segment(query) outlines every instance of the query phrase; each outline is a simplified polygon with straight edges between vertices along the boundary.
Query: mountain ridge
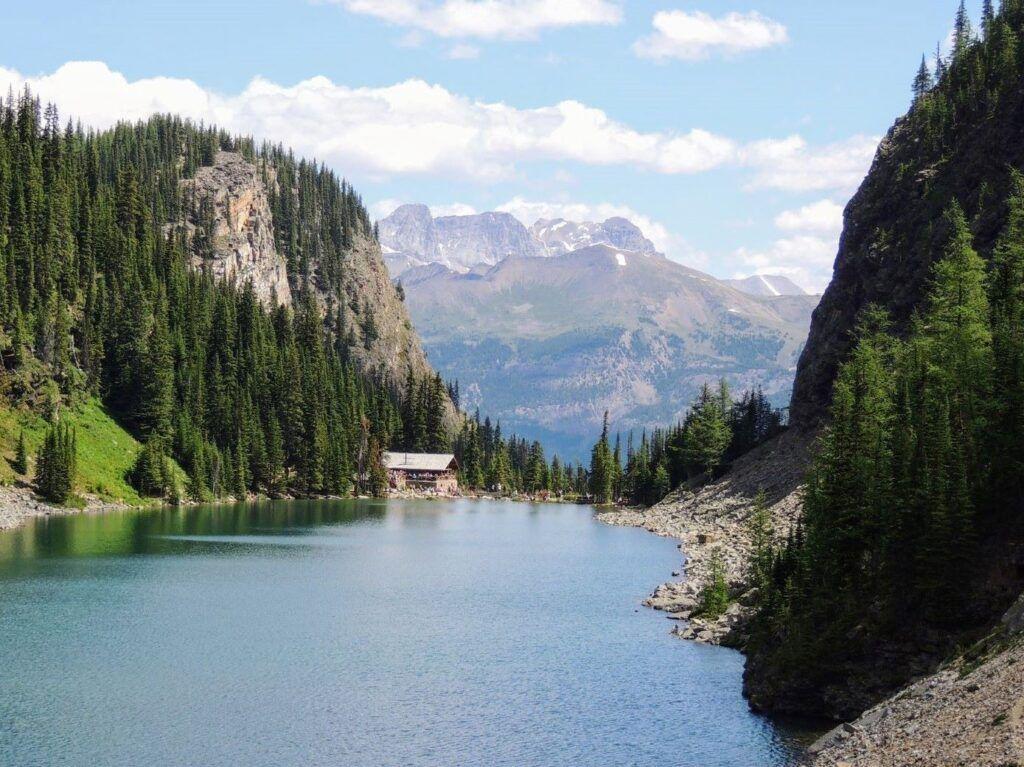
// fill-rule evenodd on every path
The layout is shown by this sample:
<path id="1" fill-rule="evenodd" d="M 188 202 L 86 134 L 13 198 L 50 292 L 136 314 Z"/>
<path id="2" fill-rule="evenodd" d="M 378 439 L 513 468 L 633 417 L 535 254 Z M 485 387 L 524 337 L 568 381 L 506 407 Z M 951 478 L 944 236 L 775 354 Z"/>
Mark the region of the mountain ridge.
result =
<path id="1" fill-rule="evenodd" d="M 555 257 L 509 258 L 480 272 L 458 273 L 438 263 L 410 269 L 401 278 L 408 308 L 433 363 L 447 376 L 460 380 L 463 406 L 471 410 L 477 405 L 519 433 L 539 435 L 564 458 L 584 457 L 607 409 L 614 424 L 625 431 L 663 426 L 680 418 L 703 383 L 724 376 L 737 387 L 760 386 L 781 405 L 788 400 L 788 387 L 816 296 L 762 297 L 748 295 L 701 272 L 666 259 L 597 244 Z"/>

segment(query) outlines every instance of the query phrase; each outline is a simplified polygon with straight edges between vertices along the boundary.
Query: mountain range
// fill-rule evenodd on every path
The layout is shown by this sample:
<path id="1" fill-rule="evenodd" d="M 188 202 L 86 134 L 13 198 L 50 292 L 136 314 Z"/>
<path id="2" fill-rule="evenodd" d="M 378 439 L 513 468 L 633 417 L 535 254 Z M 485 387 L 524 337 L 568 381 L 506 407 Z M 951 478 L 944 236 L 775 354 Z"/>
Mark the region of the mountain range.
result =
<path id="1" fill-rule="evenodd" d="M 735 388 L 759 386 L 780 406 L 787 405 L 794 371 L 817 300 L 781 276 L 726 282 L 666 258 L 634 223 L 619 217 L 599 223 L 541 219 L 529 228 L 507 213 L 432 218 L 426 205 L 406 205 L 379 222 L 380 240 L 392 278 L 402 283 L 407 307 L 433 366 L 460 383 L 463 409 L 479 408 L 502 421 L 503 428 L 543 440 L 550 449 L 569 459 L 584 457 L 607 409 L 616 428 L 637 432 L 677 421 L 705 381 L 725 377 Z"/>

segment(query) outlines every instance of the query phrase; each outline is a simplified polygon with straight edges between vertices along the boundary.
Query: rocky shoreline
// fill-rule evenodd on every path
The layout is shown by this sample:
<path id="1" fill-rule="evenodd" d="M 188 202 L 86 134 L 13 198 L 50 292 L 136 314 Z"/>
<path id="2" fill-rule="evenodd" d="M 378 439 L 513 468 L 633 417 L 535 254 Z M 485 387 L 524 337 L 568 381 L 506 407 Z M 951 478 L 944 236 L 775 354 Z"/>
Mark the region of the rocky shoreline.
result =
<path id="1" fill-rule="evenodd" d="M 61 516 L 83 513 L 94 513 L 132 508 L 127 504 L 111 503 L 102 501 L 96 498 L 87 497 L 85 507 L 57 507 L 39 499 L 27 486 L 0 486 L 0 531 L 15 528 L 36 517 Z"/>
<path id="2" fill-rule="evenodd" d="M 1024 767 L 1024 594 L 989 637 L 863 713 L 859 718 L 830 730 L 809 748 L 806 764 L 810 767 Z M 684 578 L 660 585 L 643 603 L 680 623 L 671 632 L 685 640 L 742 649 L 746 640 L 745 626 L 752 611 L 752 593 L 746 582 L 746 564 L 751 548 L 746 526 L 758 493 L 764 491 L 777 537 L 784 537 L 800 512 L 801 486 L 815 440 L 812 435 L 789 432 L 738 461 L 722 479 L 700 489 L 678 491 L 648 510 L 622 509 L 599 513 L 599 519 L 608 524 L 640 527 L 662 536 L 676 538 L 685 559 Z M 724 568 L 733 601 L 725 614 L 713 622 L 691 617 L 698 607 L 700 592 L 709 578 L 710 564 L 716 552 Z"/>
<path id="3" fill-rule="evenodd" d="M 800 509 L 800 494 L 813 436 L 794 432 L 787 433 L 743 457 L 720 480 L 695 490 L 680 489 L 649 510 L 619 509 L 600 513 L 598 518 L 607 524 L 640 527 L 661 536 L 675 538 L 685 558 L 685 579 L 661 584 L 643 604 L 689 625 L 677 625 L 671 632 L 681 638 L 708 644 L 742 647 L 745 641 L 744 628 L 751 614 L 754 594 L 750 592 L 746 577 L 747 562 L 752 548 L 747 528 L 758 494 L 763 492 L 776 536 L 784 539 Z M 713 620 L 692 617 L 698 607 L 700 592 L 709 580 L 711 563 L 716 554 L 722 564 L 732 599 L 730 606 L 720 618 Z"/>

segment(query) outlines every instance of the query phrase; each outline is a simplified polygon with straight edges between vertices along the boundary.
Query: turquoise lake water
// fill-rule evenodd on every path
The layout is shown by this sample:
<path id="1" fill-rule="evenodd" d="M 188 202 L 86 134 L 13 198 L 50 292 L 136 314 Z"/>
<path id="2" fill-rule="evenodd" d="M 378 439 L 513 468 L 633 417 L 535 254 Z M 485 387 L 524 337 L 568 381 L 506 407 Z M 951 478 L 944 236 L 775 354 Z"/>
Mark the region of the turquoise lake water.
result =
<path id="1" fill-rule="evenodd" d="M 40 520 L 0 535 L 0 765 L 7 767 L 306 767 L 619 767 L 756 767 L 790 764 L 795 735 L 750 712 L 741 696 L 742 655 L 676 640 L 664 615 L 640 608 L 640 601 L 682 563 L 674 542 L 641 531 L 599 525 L 589 507 L 480 502 L 292 502 L 72 516 Z"/>

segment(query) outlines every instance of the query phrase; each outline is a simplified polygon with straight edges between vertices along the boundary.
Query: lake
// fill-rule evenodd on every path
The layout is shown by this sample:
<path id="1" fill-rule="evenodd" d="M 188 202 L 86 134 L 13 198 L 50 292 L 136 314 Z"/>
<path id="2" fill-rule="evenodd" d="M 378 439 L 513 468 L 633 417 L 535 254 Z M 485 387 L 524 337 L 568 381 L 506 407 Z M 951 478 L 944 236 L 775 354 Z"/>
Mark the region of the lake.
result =
<path id="1" fill-rule="evenodd" d="M 0 763 L 6 767 L 300 767 L 468 767 L 767 766 L 789 764 L 796 737 L 749 711 L 741 695 L 742 655 L 675 639 L 663 614 L 640 608 L 640 601 L 682 563 L 674 542 L 637 530 L 601 525 L 589 507 L 478 501 L 358 501 L 352 500 L 119 512 L 40 519 L 0 535 Z"/>

